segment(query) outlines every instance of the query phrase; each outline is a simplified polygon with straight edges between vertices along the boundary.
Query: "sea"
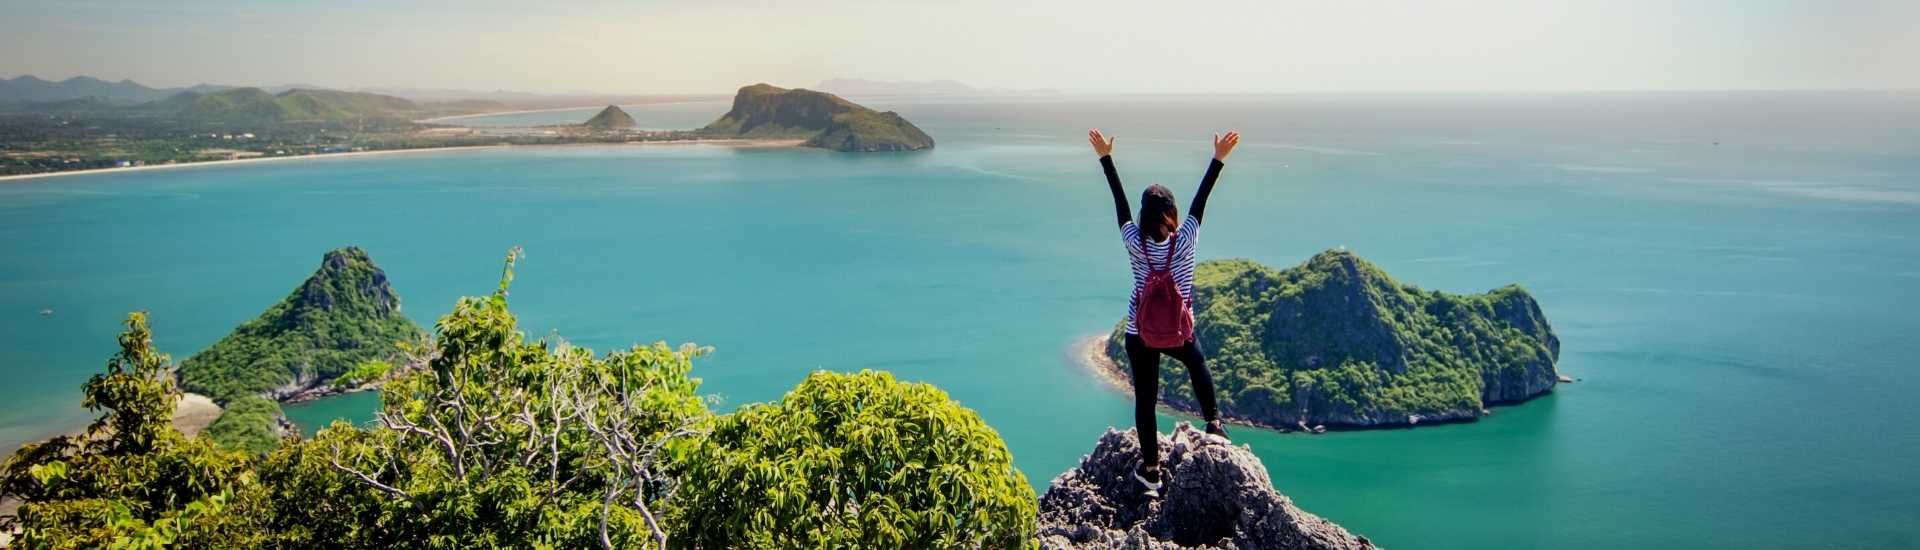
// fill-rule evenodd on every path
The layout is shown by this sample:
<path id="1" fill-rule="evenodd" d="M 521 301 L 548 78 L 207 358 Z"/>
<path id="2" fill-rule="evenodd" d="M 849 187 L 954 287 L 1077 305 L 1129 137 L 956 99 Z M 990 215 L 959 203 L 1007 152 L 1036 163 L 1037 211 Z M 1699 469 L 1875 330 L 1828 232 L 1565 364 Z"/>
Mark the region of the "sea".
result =
<path id="1" fill-rule="evenodd" d="M 1390 548 L 1920 548 L 1920 242 L 1920 92 L 1679 92 L 1560 94 L 1103 96 L 1085 95 L 854 99 L 904 115 L 938 140 L 935 150 L 900 154 L 845 154 L 812 149 L 669 145 L 516 147 L 284 161 L 0 182 L 0 449 L 79 428 L 92 416 L 80 406 L 80 384 L 105 367 L 126 312 L 149 310 L 159 348 L 183 360 L 294 290 L 330 248 L 360 245 L 386 270 L 410 317 L 428 328 L 462 296 L 491 293 L 510 247 L 526 249 L 509 301 L 528 335 L 605 351 L 659 341 L 715 347 L 694 369 L 719 411 L 779 398 L 811 371 L 874 369 L 937 386 L 997 429 L 1036 491 L 1078 462 L 1105 430 L 1131 426 L 1131 399 L 1097 380 L 1080 362 L 1082 340 L 1108 332 L 1124 312 L 1130 279 L 1108 192 L 1084 135 L 1092 127 L 1117 137 L 1115 159 L 1131 196 L 1157 182 L 1188 199 L 1208 163 L 1212 133 L 1238 129 L 1246 136 L 1219 179 L 1199 241 L 1200 258 L 1246 258 L 1285 268 L 1326 249 L 1352 249 L 1408 285 L 1467 294 L 1518 282 L 1536 297 L 1562 341 L 1559 371 L 1579 381 L 1472 423 L 1312 435 L 1234 429 L 1296 504 Z M 644 128 L 697 128 L 727 110 L 723 101 L 628 106 Z M 365 392 L 286 408 L 308 431 L 337 417 L 366 422 L 379 397 Z M 463 119 L 469 125 L 579 123 L 598 110 L 590 108 Z M 1190 418 L 1167 412 L 1159 428 Z"/>

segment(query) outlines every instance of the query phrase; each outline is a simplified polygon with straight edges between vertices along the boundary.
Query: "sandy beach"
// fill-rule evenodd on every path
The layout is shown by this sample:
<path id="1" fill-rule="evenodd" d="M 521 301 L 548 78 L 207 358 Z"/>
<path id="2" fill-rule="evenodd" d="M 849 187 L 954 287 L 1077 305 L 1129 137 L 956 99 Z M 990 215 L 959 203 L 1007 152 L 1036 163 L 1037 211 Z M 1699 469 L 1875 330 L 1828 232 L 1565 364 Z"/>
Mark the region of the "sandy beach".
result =
<path id="1" fill-rule="evenodd" d="M 639 146 L 702 145 L 744 148 L 798 147 L 805 140 L 710 139 L 691 140 L 632 141 L 621 143 L 580 143 L 525 145 L 483 145 L 419 148 L 254 158 L 79 170 L 43 173 L 0 176 L 0 183 L 67 176 L 123 173 L 150 170 L 160 170 L 285 161 L 360 158 L 372 156 L 432 152 L 507 148 L 511 147 L 530 148 L 594 146 Z"/>
<path id="2" fill-rule="evenodd" d="M 248 158 L 244 159 L 187 162 L 168 164 L 92 169 L 30 174 L 0 176 L 0 182 L 5 182 L 67 176 L 129 172 L 243 164 L 283 161 L 364 157 L 369 156 L 438 151 L 481 149 L 507 147 L 503 145 L 484 145 L 482 146 L 465 146 L 350 152 L 322 154 Z"/>
<path id="3" fill-rule="evenodd" d="M 1073 344 L 1072 353 L 1078 365 L 1088 371 L 1104 384 L 1117 391 L 1130 396 L 1133 391 L 1131 381 L 1121 372 L 1120 367 L 1104 353 L 1110 336 L 1104 334 L 1091 336 L 1077 341 Z"/>
<path id="4" fill-rule="evenodd" d="M 172 422 L 177 430 L 190 437 L 195 437 L 218 417 L 223 410 L 207 396 L 184 392 L 176 403 L 176 408 L 172 417 Z"/>

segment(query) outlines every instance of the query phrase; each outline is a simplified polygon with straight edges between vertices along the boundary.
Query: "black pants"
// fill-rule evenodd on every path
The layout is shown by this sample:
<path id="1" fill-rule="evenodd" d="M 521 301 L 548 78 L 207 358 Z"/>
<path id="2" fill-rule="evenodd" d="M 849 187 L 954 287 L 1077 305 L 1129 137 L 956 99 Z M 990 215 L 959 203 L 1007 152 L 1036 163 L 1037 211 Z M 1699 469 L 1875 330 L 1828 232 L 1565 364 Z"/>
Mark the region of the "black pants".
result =
<path id="1" fill-rule="evenodd" d="M 1149 348 L 1137 334 L 1127 334 L 1125 338 L 1125 348 L 1130 364 L 1136 404 L 1136 426 L 1144 465 L 1158 466 L 1158 451 L 1156 405 L 1159 388 L 1160 355 L 1164 354 L 1182 363 L 1188 371 L 1195 394 L 1206 420 L 1212 421 L 1218 418 L 1214 387 L 1210 373 L 1206 366 L 1204 353 L 1195 340 L 1189 339 L 1182 347 L 1170 349 Z"/>

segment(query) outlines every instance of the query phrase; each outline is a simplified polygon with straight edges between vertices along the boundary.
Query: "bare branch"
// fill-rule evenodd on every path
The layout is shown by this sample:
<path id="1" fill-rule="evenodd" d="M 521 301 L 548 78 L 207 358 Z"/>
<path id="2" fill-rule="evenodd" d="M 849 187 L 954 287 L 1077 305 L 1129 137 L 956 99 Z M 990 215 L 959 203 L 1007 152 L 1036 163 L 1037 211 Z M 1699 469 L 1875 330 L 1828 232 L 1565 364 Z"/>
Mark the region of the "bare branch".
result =
<path id="1" fill-rule="evenodd" d="M 338 461 L 342 451 L 336 443 L 333 447 L 333 454 L 328 458 L 332 468 L 337 471 L 353 477 L 362 483 L 404 501 L 410 502 L 413 500 L 405 491 L 380 482 L 371 476 L 344 465 Z"/>

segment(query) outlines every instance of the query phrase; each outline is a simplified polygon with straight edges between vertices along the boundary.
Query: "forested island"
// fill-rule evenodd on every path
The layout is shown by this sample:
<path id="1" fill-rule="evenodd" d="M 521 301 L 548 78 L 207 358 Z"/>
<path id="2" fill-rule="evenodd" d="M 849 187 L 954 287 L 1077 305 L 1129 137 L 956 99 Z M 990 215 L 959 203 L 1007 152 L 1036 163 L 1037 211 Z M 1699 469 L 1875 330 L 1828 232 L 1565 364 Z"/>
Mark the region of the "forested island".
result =
<path id="1" fill-rule="evenodd" d="M 1527 292 L 1514 284 L 1479 295 L 1459 295 L 1424 290 L 1394 280 L 1380 268 L 1348 251 L 1325 251 L 1292 268 L 1276 269 L 1243 259 L 1201 262 L 1196 268 L 1193 299 L 1197 341 L 1207 352 L 1221 414 L 1234 421 L 1287 430 L 1397 426 L 1476 419 L 1492 405 L 1515 403 L 1553 390 L 1560 342 L 1537 304 Z M 1188 374 L 1180 363 L 1168 359 L 1160 366 L 1162 398 L 1170 407 L 1198 414 Z M 1105 342 L 1095 361 L 1122 379 L 1129 375 L 1121 324 Z"/>
<path id="2" fill-rule="evenodd" d="M 626 112 L 613 105 L 579 124 L 524 127 L 466 127 L 450 116 L 510 111 L 515 107 L 493 100 L 416 101 L 386 94 L 298 87 L 272 92 L 258 87 L 198 87 L 164 90 L 84 78 L 54 83 L 24 77 L 0 81 L 0 176 L 367 152 L 482 146 L 704 141 L 781 143 L 849 152 L 908 151 L 933 147 L 932 139 L 896 113 L 875 111 L 827 93 L 757 84 L 740 88 L 729 111 L 703 129 L 641 130 Z"/>
<path id="3" fill-rule="evenodd" d="M 934 147 L 933 139 L 896 113 L 874 111 L 831 94 L 803 89 L 784 89 L 762 83 L 741 88 L 737 93 L 731 111 L 697 132 L 709 136 L 775 139 L 805 139 L 803 145 L 842 151 L 903 151 L 924 149 Z"/>
<path id="4" fill-rule="evenodd" d="M 384 273 L 360 247 L 349 247 L 326 252 L 319 269 L 284 298 L 207 349 L 181 362 L 178 375 L 183 389 L 208 396 L 225 409 L 205 433 L 222 445 L 258 451 L 270 450 L 288 431 L 280 403 L 351 388 L 380 379 L 394 364 L 405 364 L 401 346 L 419 343 L 425 336 L 419 327 L 402 313 L 400 300 Z"/>

